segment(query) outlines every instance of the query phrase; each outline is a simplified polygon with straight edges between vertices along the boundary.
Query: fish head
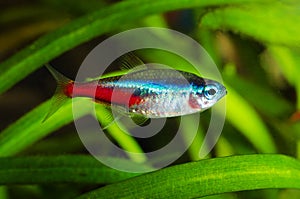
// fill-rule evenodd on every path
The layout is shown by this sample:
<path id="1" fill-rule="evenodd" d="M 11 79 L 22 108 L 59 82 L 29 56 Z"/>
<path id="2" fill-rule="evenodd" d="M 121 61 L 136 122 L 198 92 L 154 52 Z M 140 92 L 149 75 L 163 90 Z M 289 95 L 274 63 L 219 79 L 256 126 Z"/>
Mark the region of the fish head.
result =
<path id="1" fill-rule="evenodd" d="M 201 111 L 205 110 L 211 107 L 223 97 L 227 94 L 227 90 L 226 89 L 222 84 L 218 82 L 213 80 L 205 79 L 203 84 L 194 84 L 192 87 L 192 92 L 190 96 L 190 104 L 192 108 L 195 108 L 200 110 Z"/>

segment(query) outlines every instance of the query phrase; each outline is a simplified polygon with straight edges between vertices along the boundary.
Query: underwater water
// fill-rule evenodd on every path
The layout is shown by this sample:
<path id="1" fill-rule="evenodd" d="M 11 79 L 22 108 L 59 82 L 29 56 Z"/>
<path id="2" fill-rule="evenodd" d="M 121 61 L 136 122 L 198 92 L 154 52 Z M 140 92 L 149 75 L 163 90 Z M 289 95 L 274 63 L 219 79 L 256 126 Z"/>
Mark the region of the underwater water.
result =
<path id="1" fill-rule="evenodd" d="M 273 0 L 253 1 L 248 0 L 206 1 L 163 0 L 155 2 L 142 0 L 138 3 L 133 1 L 69 1 L 32 1 L 13 0 L 1 2 L 0 13 L 0 182 L 0 198 L 93 198 L 109 197 L 114 198 L 126 197 L 133 198 L 193 198 L 197 197 L 220 198 L 298 198 L 300 185 L 300 141 L 300 90 L 299 27 L 298 29 L 300 3 L 292 0 L 278 1 Z M 51 106 L 51 99 L 56 87 L 56 82 L 43 64 L 49 63 L 58 71 L 72 80 L 79 78 L 77 73 L 91 51 L 104 41 L 118 33 L 143 27 L 161 27 L 180 32 L 197 42 L 205 51 L 213 63 L 227 91 L 226 96 L 211 109 L 184 117 L 173 117 L 161 120 L 134 118 L 135 122 L 145 126 L 164 123 L 160 128 L 148 127 L 158 132 L 154 135 L 145 130 L 133 130 L 123 114 L 116 121 L 122 123 L 121 127 L 111 123 L 110 111 L 105 105 L 86 99 L 67 100 L 53 115 L 43 122 Z M 131 50 L 144 62 L 163 64 L 173 69 L 204 76 L 198 73 L 197 68 L 184 55 L 191 54 L 202 62 L 204 54 L 197 54 L 196 48 L 169 34 L 153 34 L 153 41 L 144 35 L 128 42 L 128 46 L 137 42 L 169 44 L 181 50 L 182 55 L 162 49 L 147 48 Z M 85 122 L 85 135 L 79 133 L 77 121 L 91 121 L 84 118 L 92 119 L 102 126 L 108 126 L 103 132 L 109 141 L 122 150 L 118 158 L 111 149 L 89 136 L 92 131 L 92 123 Z M 120 59 L 114 61 L 105 70 L 104 74 L 113 76 L 123 74 L 135 63 Z M 181 134 L 178 138 L 180 143 L 170 150 L 152 158 L 149 153 L 163 148 L 175 138 L 180 129 Z M 123 169 L 117 169 L 93 158 L 99 153 L 108 157 L 107 161 Z M 214 117 L 224 117 L 224 126 L 220 118 L 221 131 L 217 134 L 218 128 L 211 125 Z M 90 116 L 83 102 L 96 108 L 95 117 Z M 111 46 L 107 51 L 118 54 L 123 44 Z M 153 171 L 149 175 L 130 171 Z M 72 107 L 79 107 L 74 119 Z M 97 74 L 93 74 L 85 79 L 96 78 Z M 209 138 L 208 132 L 216 133 Z M 205 157 L 199 156 L 201 149 Z M 92 148 L 86 147 L 87 141 Z"/>

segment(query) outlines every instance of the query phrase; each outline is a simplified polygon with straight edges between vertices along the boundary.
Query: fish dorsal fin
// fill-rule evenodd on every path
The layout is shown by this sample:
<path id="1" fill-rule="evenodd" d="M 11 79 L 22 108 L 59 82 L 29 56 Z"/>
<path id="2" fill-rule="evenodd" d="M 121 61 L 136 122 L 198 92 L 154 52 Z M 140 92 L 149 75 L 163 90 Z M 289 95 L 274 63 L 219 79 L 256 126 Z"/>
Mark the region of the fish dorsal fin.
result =
<path id="1" fill-rule="evenodd" d="M 132 73 L 134 72 L 146 70 L 151 69 L 173 69 L 170 67 L 162 64 L 156 63 L 149 63 L 145 64 L 138 56 L 131 52 L 124 55 L 119 58 L 121 62 L 121 69 L 124 70 L 128 71 L 128 73 Z"/>
<path id="2" fill-rule="evenodd" d="M 148 64 L 141 65 L 133 68 L 126 73 L 127 74 L 135 73 L 137 72 L 141 72 L 149 70 L 175 70 L 168 66 L 163 65 L 158 63 L 146 63 Z"/>
<path id="3" fill-rule="evenodd" d="M 118 58 L 114 61 L 112 65 L 119 67 L 121 69 L 118 71 L 116 71 L 101 75 L 101 76 L 96 77 L 92 77 L 86 78 L 86 81 L 92 81 L 99 80 L 104 78 L 117 76 L 126 74 L 131 72 L 135 72 L 135 71 L 147 69 L 147 67 L 143 61 L 136 55 L 132 52 L 130 52 L 128 53 L 123 55 Z"/>
<path id="4" fill-rule="evenodd" d="M 119 58 L 120 60 L 120 69 L 123 70 L 133 70 L 137 67 L 140 68 L 147 67 L 143 61 L 137 56 L 133 53 L 131 52 L 124 55 Z"/>

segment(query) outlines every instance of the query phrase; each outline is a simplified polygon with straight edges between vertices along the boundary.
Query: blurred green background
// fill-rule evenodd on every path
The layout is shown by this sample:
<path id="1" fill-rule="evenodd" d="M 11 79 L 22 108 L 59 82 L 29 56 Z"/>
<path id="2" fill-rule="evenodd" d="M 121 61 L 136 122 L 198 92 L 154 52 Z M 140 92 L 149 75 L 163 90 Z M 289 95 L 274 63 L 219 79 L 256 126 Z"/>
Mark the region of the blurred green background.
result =
<path id="1" fill-rule="evenodd" d="M 32 1 L 13 0 L 0 2 L 0 146 L 0 181 L 2 185 L 0 192 L 0 198 L 71 198 L 98 188 L 132 177 L 138 174 L 112 173 L 116 171 L 97 170 L 100 180 L 94 176 L 85 181 L 81 178 L 74 178 L 82 172 L 87 176 L 92 176 L 93 172 L 88 165 L 94 165 L 95 169 L 98 163 L 86 158 L 88 154 L 76 133 L 71 112 L 71 103 L 67 104 L 44 123 L 40 123 L 49 108 L 50 100 L 56 86 L 55 81 L 42 64 L 49 62 L 64 75 L 74 80 L 77 70 L 85 57 L 95 46 L 108 37 L 125 30 L 137 27 L 162 27 L 174 29 L 186 34 L 200 43 L 214 60 L 221 73 L 228 92 L 226 99 L 226 122 L 221 136 L 213 150 L 207 158 L 212 159 L 219 157 L 254 154 L 283 154 L 299 160 L 300 154 L 300 84 L 299 78 L 300 70 L 300 29 L 298 24 L 300 20 L 300 3 L 295 0 L 231 0 L 197 1 L 173 0 L 151 1 L 147 0 L 129 1 L 38 0 Z M 271 178 L 266 177 L 265 181 L 270 181 L 270 186 L 258 186 L 261 179 L 253 177 L 253 181 L 258 183 L 257 187 L 246 180 L 231 190 L 228 182 L 223 184 L 225 190 L 216 188 L 213 194 L 222 193 L 208 198 L 300 198 L 300 192 L 296 189 L 275 189 L 279 188 L 299 188 L 300 174 L 299 165 L 294 173 L 281 168 L 296 179 L 290 179 L 291 184 L 272 184 Z M 169 141 L 173 124 L 181 120 L 169 119 L 161 137 L 153 138 L 152 145 L 125 135 L 117 128 L 113 127 L 109 132 L 119 145 L 128 150 L 137 152 L 152 150 Z M 199 160 L 198 153 L 210 119 L 210 111 L 201 113 L 201 127 L 193 143 L 185 154 L 172 165 L 178 165 Z M 146 51 L 138 53 L 145 62 L 155 62 L 167 64 L 175 69 L 190 70 L 184 61 L 165 52 L 157 51 Z M 191 191 L 183 188 L 184 198 L 207 196 L 212 194 L 197 192 L 196 185 L 196 195 L 190 195 Z M 240 170 L 234 170 L 228 161 L 228 170 L 219 169 L 221 173 L 232 171 L 238 180 Z M 143 184 L 135 185 L 140 191 L 138 197 L 146 197 L 149 191 L 144 189 Z M 179 190 L 180 181 L 166 183 L 165 186 L 173 186 Z M 59 170 L 68 167 L 74 179 Z M 171 193 L 166 191 L 152 197 L 166 197 Z M 99 121 L 106 110 L 99 106 Z M 124 191 L 116 186 L 110 189 L 120 194 Z M 280 165 L 280 159 L 270 163 L 270 165 Z M 186 132 L 193 121 L 186 125 Z M 268 172 L 265 168 L 259 167 L 263 171 Z M 152 183 L 159 183 L 159 178 Z M 200 181 L 206 177 L 200 176 Z M 127 195 L 132 198 L 137 195 Z M 256 163 L 255 157 L 252 163 Z"/>

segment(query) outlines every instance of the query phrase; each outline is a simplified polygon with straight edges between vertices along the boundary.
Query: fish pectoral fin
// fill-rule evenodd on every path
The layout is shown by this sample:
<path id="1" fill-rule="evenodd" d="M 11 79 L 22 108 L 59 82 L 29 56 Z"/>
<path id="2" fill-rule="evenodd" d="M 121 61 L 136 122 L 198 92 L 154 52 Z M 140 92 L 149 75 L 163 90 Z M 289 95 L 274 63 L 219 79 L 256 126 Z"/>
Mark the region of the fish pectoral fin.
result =
<path id="1" fill-rule="evenodd" d="M 104 130 L 108 128 L 114 123 L 120 120 L 123 116 L 121 115 L 116 116 L 118 117 L 112 117 L 113 119 L 108 123 L 106 125 L 102 127 L 102 130 Z"/>
<path id="2" fill-rule="evenodd" d="M 110 105 L 103 103 L 105 104 L 103 104 L 105 108 L 107 111 L 107 113 L 101 115 L 101 119 L 97 117 L 98 121 L 106 121 L 106 123 L 102 126 L 102 130 L 104 130 L 108 128 L 114 123 L 118 121 L 123 117 L 124 117 L 124 114 L 122 114 L 121 110 L 117 109 L 114 107 L 108 106 Z M 112 109 L 116 110 L 113 113 Z"/>
<path id="3" fill-rule="evenodd" d="M 106 125 L 102 127 L 102 130 L 104 130 L 110 127 L 113 123 L 117 122 L 121 122 L 123 124 L 121 128 L 126 127 L 126 129 L 131 129 L 135 127 L 135 125 L 139 125 L 140 126 L 145 125 L 149 120 L 150 122 L 150 118 L 144 117 L 140 115 L 134 114 L 127 115 L 123 114 L 120 114 L 115 117 L 114 118 L 112 114 L 111 113 L 108 120 L 110 121 L 106 124 Z M 130 119 L 131 121 L 131 122 L 129 121 Z"/>
<path id="4" fill-rule="evenodd" d="M 135 114 L 130 114 L 130 117 L 134 123 L 140 126 L 146 125 L 147 123 L 151 121 L 150 118 L 145 117 L 141 115 Z"/>
<path id="5" fill-rule="evenodd" d="M 105 106 L 106 109 L 110 111 L 109 112 L 108 114 L 101 115 L 103 121 L 108 121 L 102 126 L 102 130 L 104 130 L 108 128 L 113 124 L 117 122 L 119 122 L 123 125 L 122 126 L 121 128 L 126 127 L 126 129 L 134 128 L 137 125 L 141 126 L 146 124 L 151 119 L 142 115 L 134 113 L 130 113 L 128 110 L 124 110 L 127 108 L 116 106 Z"/>

